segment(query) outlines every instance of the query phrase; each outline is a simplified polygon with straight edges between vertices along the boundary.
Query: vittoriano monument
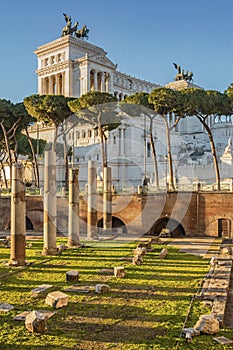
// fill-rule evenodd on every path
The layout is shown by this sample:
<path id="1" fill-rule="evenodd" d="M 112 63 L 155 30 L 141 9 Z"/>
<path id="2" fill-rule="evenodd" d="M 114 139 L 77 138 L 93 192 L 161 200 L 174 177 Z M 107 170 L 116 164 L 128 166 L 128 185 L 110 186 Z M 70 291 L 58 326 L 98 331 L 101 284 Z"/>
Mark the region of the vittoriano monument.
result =
<path id="1" fill-rule="evenodd" d="M 66 15 L 68 14 L 63 13 L 65 20 L 67 24 L 65 24 L 67 25 L 63 28 L 61 37 L 68 35 L 74 35 L 75 37 L 85 39 L 85 38 L 88 39 L 88 36 L 89 30 L 86 25 L 82 25 L 84 26 L 80 29 L 78 29 L 79 23 L 77 22 L 76 21 L 73 27 L 72 25 L 71 16 Z"/>
<path id="2" fill-rule="evenodd" d="M 192 82 L 193 80 L 193 76 L 194 76 L 193 72 L 186 71 L 186 72 L 185 74 L 184 69 L 181 69 L 181 66 L 176 64 L 177 63 L 173 63 L 174 67 L 177 69 L 177 73 L 175 79 L 176 81 L 181 80 L 186 80 L 188 82 Z"/>

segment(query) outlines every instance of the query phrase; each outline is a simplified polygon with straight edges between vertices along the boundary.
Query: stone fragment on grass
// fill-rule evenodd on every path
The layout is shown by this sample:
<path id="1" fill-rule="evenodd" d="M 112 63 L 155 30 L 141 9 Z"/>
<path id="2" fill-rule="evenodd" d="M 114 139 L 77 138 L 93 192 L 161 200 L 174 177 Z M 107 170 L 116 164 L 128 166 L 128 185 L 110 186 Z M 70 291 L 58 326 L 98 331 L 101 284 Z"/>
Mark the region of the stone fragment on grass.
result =
<path id="1" fill-rule="evenodd" d="M 61 308 L 67 306 L 68 304 L 68 295 L 64 293 L 59 291 L 55 291 L 48 294 L 45 300 L 45 303 L 50 306 L 57 309 L 57 308 Z"/>
<path id="2" fill-rule="evenodd" d="M 95 289 L 96 293 L 101 294 L 109 293 L 111 289 L 108 285 L 104 284 L 97 284 L 95 287 Z"/>
<path id="3" fill-rule="evenodd" d="M 31 293 L 35 294 L 39 294 L 42 293 L 47 290 L 51 288 L 52 286 L 53 288 L 53 285 L 47 284 L 43 284 L 39 286 L 32 290 L 31 289 Z"/>
<path id="4" fill-rule="evenodd" d="M 190 327 L 188 328 L 184 328 L 182 332 L 184 335 L 188 333 L 190 333 L 192 337 L 195 336 L 196 336 L 200 335 L 200 331 L 196 329 L 192 328 L 194 327 Z"/>
<path id="5" fill-rule="evenodd" d="M 132 262 L 134 265 L 138 265 L 138 266 L 142 264 L 143 262 L 143 260 L 142 255 L 134 255 L 133 260 L 132 258 Z"/>
<path id="6" fill-rule="evenodd" d="M 212 258 L 210 260 L 210 264 L 211 266 L 215 266 L 217 263 L 217 257 L 216 256 L 212 256 Z"/>
<path id="7" fill-rule="evenodd" d="M 120 257 L 119 260 L 124 261 L 130 261 L 133 259 L 130 257 Z"/>
<path id="8" fill-rule="evenodd" d="M 138 248 L 134 249 L 134 255 L 139 255 L 144 256 L 146 253 L 146 248 L 144 247 L 136 247 Z"/>
<path id="9" fill-rule="evenodd" d="M 168 249 L 165 248 L 163 249 L 162 250 L 160 253 L 158 258 L 160 259 L 164 259 L 167 255 L 168 253 Z"/>
<path id="10" fill-rule="evenodd" d="M 98 274 L 107 275 L 114 275 L 114 270 L 112 269 L 100 269 L 98 272 Z"/>
<path id="11" fill-rule="evenodd" d="M 46 330 L 47 321 L 47 317 L 42 313 L 34 310 L 35 311 L 32 311 L 26 316 L 25 321 L 25 326 L 27 330 L 31 332 L 42 333 Z"/>
<path id="12" fill-rule="evenodd" d="M 231 256 L 232 254 L 232 248 L 230 247 L 223 247 L 222 249 L 221 247 L 220 254 L 220 255 L 227 256 Z"/>
<path id="13" fill-rule="evenodd" d="M 211 314 L 212 315 L 201 315 L 198 320 L 194 327 L 194 329 L 198 330 L 202 333 L 207 334 L 216 334 L 219 330 L 219 322 L 215 316 Z"/>
<path id="14" fill-rule="evenodd" d="M 58 245 L 57 250 L 58 248 L 58 252 L 62 253 L 62 252 L 68 248 L 68 247 L 63 244 L 59 244 L 61 245 Z"/>
<path id="15" fill-rule="evenodd" d="M 14 307 L 14 306 L 10 304 L 6 303 L 0 303 L 0 313 L 6 313 L 15 308 Z"/>
<path id="16" fill-rule="evenodd" d="M 119 267 L 114 267 L 114 276 L 117 278 L 124 278 L 126 274 L 125 270 L 123 266 L 117 266 Z"/>
<path id="17" fill-rule="evenodd" d="M 25 321 L 26 318 L 28 314 L 32 312 L 32 310 L 27 310 L 29 311 L 25 311 L 15 316 L 13 320 L 16 321 Z M 42 310 L 38 310 L 38 312 L 44 314 L 47 319 L 51 318 L 52 316 L 56 314 L 56 311 Z"/>
<path id="18" fill-rule="evenodd" d="M 69 282 L 78 282 L 79 278 L 79 272 L 76 270 L 70 270 L 72 271 L 67 271 L 66 274 L 66 281 Z"/>
<path id="19" fill-rule="evenodd" d="M 87 286 L 71 285 L 71 286 L 65 289 L 64 291 L 67 292 L 87 293 L 91 291 L 92 290 L 94 290 L 94 287 L 88 286 Z"/>
<path id="20" fill-rule="evenodd" d="M 225 345 L 229 344 L 233 344 L 233 340 L 231 340 L 223 336 L 219 337 L 213 338 L 213 340 L 221 344 Z"/>

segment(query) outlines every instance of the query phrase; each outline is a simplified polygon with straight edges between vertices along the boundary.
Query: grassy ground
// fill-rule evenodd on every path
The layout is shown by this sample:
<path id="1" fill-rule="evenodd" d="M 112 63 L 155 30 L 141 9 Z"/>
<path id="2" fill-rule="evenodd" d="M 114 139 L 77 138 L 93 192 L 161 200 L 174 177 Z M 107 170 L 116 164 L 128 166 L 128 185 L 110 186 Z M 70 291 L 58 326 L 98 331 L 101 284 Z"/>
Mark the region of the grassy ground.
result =
<path id="1" fill-rule="evenodd" d="M 113 349 L 119 350 L 148 349 L 170 350 L 175 348 L 181 330 L 188 310 L 191 298 L 208 269 L 208 261 L 191 255 L 179 253 L 176 249 L 169 248 L 169 253 L 165 260 L 158 259 L 158 255 L 163 247 L 158 245 L 154 245 L 154 251 L 146 254 L 143 265 L 135 266 L 129 261 L 123 261 L 119 258 L 131 256 L 136 243 L 122 243 L 117 246 L 112 246 L 111 242 L 85 243 L 90 247 L 64 251 L 62 256 L 49 258 L 41 256 L 42 246 L 42 241 L 33 241 L 31 248 L 27 248 L 27 260 L 33 264 L 30 268 L 24 269 L 5 267 L 3 262 L 9 260 L 10 250 L 6 248 L 0 248 L 0 302 L 6 302 L 14 305 L 15 309 L 6 314 L 0 314 L 0 349 L 27 350 L 94 349 L 98 350 Z M 56 314 L 48 320 L 48 328 L 46 334 L 32 334 L 25 329 L 24 322 L 14 321 L 13 317 L 24 310 L 52 310 L 44 301 L 48 291 L 36 297 L 30 291 L 41 284 L 48 283 L 54 286 L 50 291 L 55 290 L 63 291 L 67 287 L 66 278 L 66 271 L 77 269 L 80 274 L 80 286 L 94 286 L 98 283 L 106 283 L 112 288 L 109 294 L 99 295 L 94 292 L 84 293 L 69 293 L 69 303 L 67 307 L 58 310 Z M 212 341 L 212 337 L 201 336 L 194 339 L 192 343 L 187 344 L 181 339 L 179 349 L 224 349 Z M 127 272 L 125 279 L 117 279 L 113 276 L 98 274 L 99 269 L 111 268 L 115 266 L 124 266 Z M 194 324 L 200 313 L 209 313 L 197 302 L 192 309 L 190 324 Z M 221 335 L 233 335 L 232 331 L 223 330 Z M 6 276 L 10 271 L 17 272 Z M 57 243 L 66 243 L 63 239 Z"/>

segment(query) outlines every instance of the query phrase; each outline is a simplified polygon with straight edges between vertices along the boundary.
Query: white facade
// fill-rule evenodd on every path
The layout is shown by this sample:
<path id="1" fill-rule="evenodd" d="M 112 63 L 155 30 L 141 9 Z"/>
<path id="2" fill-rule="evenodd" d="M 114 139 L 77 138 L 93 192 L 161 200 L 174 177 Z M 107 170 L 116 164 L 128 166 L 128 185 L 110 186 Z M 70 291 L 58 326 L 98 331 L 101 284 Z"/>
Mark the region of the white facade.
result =
<path id="1" fill-rule="evenodd" d="M 79 97 L 89 91 L 96 91 L 107 92 L 115 95 L 120 101 L 127 96 L 142 91 L 150 93 L 158 85 L 138 79 L 117 71 L 117 65 L 111 62 L 107 57 L 107 53 L 101 48 L 80 39 L 67 35 L 47 44 L 39 47 L 35 52 L 38 58 L 38 67 L 37 71 L 38 77 L 38 94 L 62 94 L 69 97 Z"/>
<path id="2" fill-rule="evenodd" d="M 69 97 L 79 97 L 89 91 L 96 91 L 107 92 L 116 96 L 120 101 L 137 92 L 150 92 L 159 85 L 150 83 L 117 71 L 117 66 L 108 59 L 107 54 L 103 49 L 80 39 L 68 35 L 39 47 L 35 52 L 38 58 L 38 94 L 62 94 Z M 117 187 L 128 187 L 141 184 L 145 176 L 152 185 L 154 181 L 154 168 L 148 130 L 149 130 L 149 121 L 138 118 L 124 118 L 121 125 L 109 134 L 107 143 L 108 153 L 108 162 L 112 169 L 113 184 Z M 177 181 L 190 182 L 196 178 L 214 182 L 215 176 L 210 164 L 212 160 L 208 138 L 196 117 L 181 120 L 172 132 L 172 150 L 174 165 L 174 175 Z M 97 160 L 99 176 L 101 180 L 102 167 L 100 137 L 90 124 L 77 126 L 68 132 L 67 141 L 73 152 L 72 163 L 80 167 L 80 182 L 83 187 L 87 180 L 87 166 L 88 160 Z M 158 117 L 154 123 L 154 138 L 158 164 L 160 183 L 166 184 L 168 175 L 167 153 L 164 121 Z M 231 120 L 211 120 L 210 125 L 212 129 L 219 156 L 221 156 L 227 143 L 229 136 L 233 136 L 233 126 Z M 165 87 L 180 89 L 187 87 L 201 88 L 194 84 L 182 80 L 169 83 Z M 39 128 L 39 137 L 51 141 L 53 132 L 52 128 Z M 58 182 L 62 183 L 64 179 L 64 172 L 59 159 L 59 167 Z M 35 125 L 31 130 L 32 137 L 38 137 L 38 129 Z M 175 115 L 169 115 L 168 118 L 173 125 L 175 119 Z M 229 166 L 226 170 L 222 168 L 222 174 L 225 178 L 229 170 Z M 194 165 L 190 169 L 189 165 Z"/>

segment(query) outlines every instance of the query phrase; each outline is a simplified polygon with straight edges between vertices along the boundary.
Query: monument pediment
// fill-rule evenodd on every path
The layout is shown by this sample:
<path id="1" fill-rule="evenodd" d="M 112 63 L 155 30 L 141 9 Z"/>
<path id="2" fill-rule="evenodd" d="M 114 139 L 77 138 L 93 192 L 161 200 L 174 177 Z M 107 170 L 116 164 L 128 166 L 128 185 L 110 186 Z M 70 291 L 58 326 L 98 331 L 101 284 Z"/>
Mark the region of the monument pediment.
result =
<path id="1" fill-rule="evenodd" d="M 116 67 L 116 65 L 112 62 L 105 56 L 94 56 L 90 57 L 91 62 L 92 61 L 108 67 L 115 69 Z"/>

